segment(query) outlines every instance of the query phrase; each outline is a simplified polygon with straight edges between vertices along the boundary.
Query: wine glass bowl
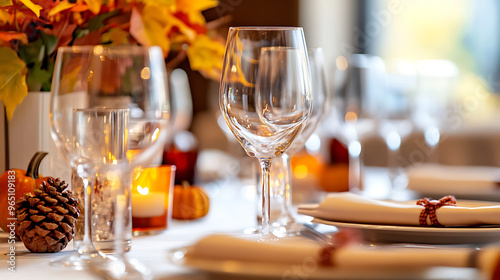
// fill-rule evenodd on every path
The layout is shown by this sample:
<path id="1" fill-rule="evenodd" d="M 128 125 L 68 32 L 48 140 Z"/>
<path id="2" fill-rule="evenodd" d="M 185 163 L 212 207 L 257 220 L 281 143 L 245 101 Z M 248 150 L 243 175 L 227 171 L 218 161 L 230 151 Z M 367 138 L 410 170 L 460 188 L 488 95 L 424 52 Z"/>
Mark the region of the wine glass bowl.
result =
<path id="1" fill-rule="evenodd" d="M 249 156 L 272 158 L 283 154 L 302 129 L 305 121 L 310 115 L 310 98 L 297 98 L 302 92 L 306 92 L 307 80 L 296 80 L 306 75 L 308 70 L 304 68 L 305 54 L 295 49 L 276 47 L 262 47 L 259 64 L 260 66 L 255 84 L 254 105 L 247 101 L 243 95 L 241 100 L 235 99 L 227 101 L 226 114 L 232 132 L 240 142 Z M 292 77 L 280 78 L 286 75 L 287 68 L 293 68 Z"/>
<path id="2" fill-rule="evenodd" d="M 318 125 L 324 117 L 329 105 L 329 92 L 327 84 L 326 67 L 322 48 L 308 48 L 308 56 L 310 69 L 312 102 L 313 104 L 311 113 L 303 130 L 287 151 L 286 154 L 293 155 L 300 151 L 304 146 L 307 141 L 315 131 Z"/>
<path id="3" fill-rule="evenodd" d="M 296 27 L 231 27 L 229 31 L 222 73 L 220 89 L 220 109 L 231 131 L 249 156 L 258 158 L 262 169 L 262 196 L 263 200 L 262 215 L 261 238 L 266 239 L 269 235 L 269 213 L 270 209 L 269 200 L 269 186 L 271 162 L 273 158 L 281 156 L 289 147 L 302 130 L 311 112 L 312 103 L 311 99 L 308 63 L 305 41 L 302 28 Z"/>

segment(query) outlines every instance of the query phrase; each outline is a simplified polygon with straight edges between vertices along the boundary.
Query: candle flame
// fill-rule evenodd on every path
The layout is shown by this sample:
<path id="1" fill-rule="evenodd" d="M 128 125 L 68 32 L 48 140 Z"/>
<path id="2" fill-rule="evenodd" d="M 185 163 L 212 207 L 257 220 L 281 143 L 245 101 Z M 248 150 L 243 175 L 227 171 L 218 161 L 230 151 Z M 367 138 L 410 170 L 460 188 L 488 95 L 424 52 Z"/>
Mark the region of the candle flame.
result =
<path id="1" fill-rule="evenodd" d="M 139 184 L 137 187 L 137 191 L 142 195 L 147 195 L 149 192 L 149 188 L 147 187 L 142 188 Z"/>

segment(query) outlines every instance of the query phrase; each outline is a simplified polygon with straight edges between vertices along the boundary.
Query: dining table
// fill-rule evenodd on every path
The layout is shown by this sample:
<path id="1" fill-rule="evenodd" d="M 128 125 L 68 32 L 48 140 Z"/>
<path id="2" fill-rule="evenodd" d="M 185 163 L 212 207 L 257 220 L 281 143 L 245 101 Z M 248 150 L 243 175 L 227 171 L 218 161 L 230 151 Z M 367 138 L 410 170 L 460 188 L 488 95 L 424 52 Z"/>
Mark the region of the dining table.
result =
<path id="1" fill-rule="evenodd" d="M 173 279 L 177 280 L 212 279 L 314 279 L 315 275 L 299 274 L 292 278 L 288 278 L 283 275 L 269 274 L 265 268 L 273 264 L 269 264 L 261 269 L 247 266 L 254 271 L 246 271 L 240 267 L 237 271 L 229 265 L 222 265 L 214 267 L 209 271 L 198 267 L 190 267 L 179 261 L 173 261 L 172 254 L 181 248 L 191 245 L 201 238 L 213 234 L 225 234 L 230 235 L 241 234 L 248 230 L 257 226 L 257 195 L 254 179 L 224 178 L 213 182 L 205 183 L 204 187 L 210 198 L 210 210 L 207 216 L 200 219 L 187 221 L 173 220 L 169 223 L 166 230 L 154 235 L 134 236 L 132 240 L 132 249 L 125 255 L 139 261 L 151 270 L 153 279 Z M 30 253 L 24 246 L 20 240 L 16 240 L 15 244 L 8 244 L 9 234 L 5 232 L 0 232 L 0 279 L 69 279 L 73 280 L 88 279 L 102 279 L 100 275 L 91 269 L 81 270 L 74 270 L 51 266 L 49 261 L 69 255 L 73 249 L 72 241 L 63 251 L 56 253 Z M 479 271 L 474 268 L 440 267 L 421 268 L 416 274 L 413 269 L 406 274 L 399 273 L 394 279 L 482 279 Z M 364 195 L 372 197 L 381 197 L 388 193 L 387 169 L 383 168 L 366 168 Z M 8 269 L 11 265 L 7 254 L 11 246 L 15 246 L 15 272 Z M 325 232 L 335 232 L 337 228 L 321 224 L 320 229 Z M 330 277 L 323 275 L 319 279 L 340 279 L 333 268 Z M 297 215 L 297 221 L 311 221 L 310 217 Z M 377 274 L 370 276 L 368 267 L 368 273 L 365 279 L 391 279 L 389 278 L 377 278 Z M 343 274 L 344 279 L 359 279 L 349 277 L 349 274 Z"/>

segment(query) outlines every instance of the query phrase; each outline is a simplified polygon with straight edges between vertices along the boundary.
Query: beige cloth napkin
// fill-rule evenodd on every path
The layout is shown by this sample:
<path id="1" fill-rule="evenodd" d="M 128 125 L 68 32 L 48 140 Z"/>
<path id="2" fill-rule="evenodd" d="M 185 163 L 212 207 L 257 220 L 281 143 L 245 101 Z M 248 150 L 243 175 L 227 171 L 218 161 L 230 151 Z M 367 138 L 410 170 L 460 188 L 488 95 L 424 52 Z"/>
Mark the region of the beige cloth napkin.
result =
<path id="1" fill-rule="evenodd" d="M 442 193 L 460 195 L 475 195 L 500 193 L 500 186 L 497 182 L 500 178 L 500 169 L 495 167 L 463 166 L 447 166 L 435 164 L 422 164 L 413 167 L 408 170 L 408 189 L 410 189 L 425 194 Z"/>
<path id="2" fill-rule="evenodd" d="M 342 193 L 334 193 L 330 194 L 319 204 L 311 204 L 299 205 L 297 213 L 331 221 L 375 224 L 394 225 L 404 225 L 415 226 L 419 225 L 419 216 L 424 207 L 416 205 L 415 201 L 403 202 L 388 201 L 371 199 L 353 193 L 346 192 Z M 464 226 L 483 225 L 487 224 L 494 225 L 500 225 L 500 204 L 461 201 L 457 200 L 457 206 L 444 206 L 436 210 L 436 215 L 439 222 L 445 226 Z"/>
<path id="3" fill-rule="evenodd" d="M 208 236 L 201 239 L 189 248 L 185 256 L 186 260 L 226 260 L 268 264 L 266 265 L 307 264 L 311 266 L 315 261 L 319 267 L 321 247 L 318 243 L 301 237 L 296 237 L 281 239 L 275 242 L 262 242 L 245 238 L 217 234 Z M 331 254 L 330 262 L 336 268 L 353 268 L 357 267 L 385 269 L 389 268 L 447 266 L 456 267 L 467 267 L 472 265 L 471 260 L 472 248 L 416 246 L 402 245 L 358 245 L 341 246 Z M 481 254 L 478 263 L 490 269 L 492 262 L 496 261 L 499 253 L 498 248 L 492 248 Z"/>

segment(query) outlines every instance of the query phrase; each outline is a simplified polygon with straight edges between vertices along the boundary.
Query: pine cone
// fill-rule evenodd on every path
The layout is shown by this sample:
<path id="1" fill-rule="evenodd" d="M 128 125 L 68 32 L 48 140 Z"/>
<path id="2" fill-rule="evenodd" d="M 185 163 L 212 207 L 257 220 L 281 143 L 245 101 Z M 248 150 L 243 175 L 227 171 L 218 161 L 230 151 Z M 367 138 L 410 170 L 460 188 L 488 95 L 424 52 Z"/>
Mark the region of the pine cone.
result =
<path id="1" fill-rule="evenodd" d="M 59 179 L 49 178 L 40 188 L 34 191 L 34 194 L 28 193 L 16 203 L 17 226 L 16 230 L 27 249 L 32 252 L 58 252 L 65 248 L 69 242 L 73 239 L 76 222 L 80 213 L 78 206 L 78 201 L 70 191 L 65 189 L 69 186 Z"/>

